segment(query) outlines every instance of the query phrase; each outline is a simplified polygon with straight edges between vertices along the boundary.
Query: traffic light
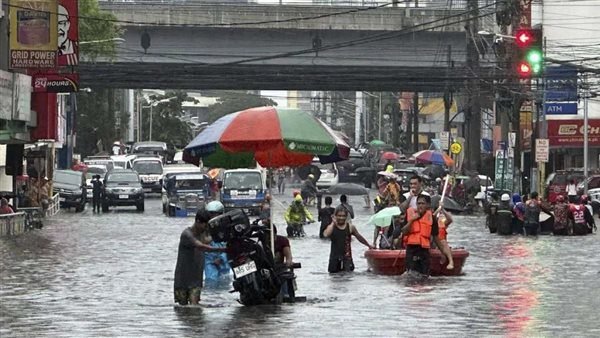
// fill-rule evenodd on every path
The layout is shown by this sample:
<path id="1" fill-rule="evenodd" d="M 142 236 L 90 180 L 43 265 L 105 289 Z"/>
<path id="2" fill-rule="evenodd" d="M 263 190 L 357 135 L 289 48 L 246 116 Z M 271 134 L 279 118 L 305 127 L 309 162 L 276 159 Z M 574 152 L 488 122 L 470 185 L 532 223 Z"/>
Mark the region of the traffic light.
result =
<path id="1" fill-rule="evenodd" d="M 517 30 L 515 35 L 516 55 L 516 71 L 520 78 L 527 78 L 541 76 L 543 68 L 543 34 L 541 29 L 522 28 Z"/>

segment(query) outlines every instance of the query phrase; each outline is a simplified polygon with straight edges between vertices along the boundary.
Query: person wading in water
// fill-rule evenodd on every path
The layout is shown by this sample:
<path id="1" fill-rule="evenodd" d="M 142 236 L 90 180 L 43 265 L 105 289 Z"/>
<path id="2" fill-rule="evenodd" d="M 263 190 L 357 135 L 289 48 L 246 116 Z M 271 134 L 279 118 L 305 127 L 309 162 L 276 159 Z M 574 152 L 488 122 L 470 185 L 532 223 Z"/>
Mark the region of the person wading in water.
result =
<path id="1" fill-rule="evenodd" d="M 194 224 L 186 229 L 181 233 L 174 279 L 174 300 L 181 305 L 186 305 L 190 304 L 195 305 L 199 304 L 203 282 L 205 258 L 204 251 L 211 251 L 226 252 L 226 248 L 213 247 L 208 244 L 212 239 L 208 231 L 208 223 L 211 218 L 211 216 L 207 210 L 203 208 L 197 211 Z"/>
<path id="2" fill-rule="evenodd" d="M 359 241 L 370 249 L 374 249 L 363 236 L 359 233 L 355 227 L 348 222 L 348 210 L 341 205 L 336 208 L 334 215 L 334 221 L 324 230 L 324 236 L 331 239 L 331 245 L 328 269 L 329 273 L 335 273 L 343 271 L 353 271 L 354 267 L 351 249 L 351 236 L 354 235 Z"/>

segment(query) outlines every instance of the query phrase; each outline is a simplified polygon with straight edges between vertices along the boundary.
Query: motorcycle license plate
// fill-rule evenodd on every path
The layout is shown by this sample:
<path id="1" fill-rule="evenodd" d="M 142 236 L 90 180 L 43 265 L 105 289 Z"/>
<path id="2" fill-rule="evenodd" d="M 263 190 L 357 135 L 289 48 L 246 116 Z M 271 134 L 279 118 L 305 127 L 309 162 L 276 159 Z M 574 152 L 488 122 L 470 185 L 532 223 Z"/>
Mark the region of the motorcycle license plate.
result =
<path id="1" fill-rule="evenodd" d="M 119 195 L 119 198 L 122 199 L 128 199 L 129 197 L 129 195 Z"/>
<path id="2" fill-rule="evenodd" d="M 254 261 L 250 261 L 244 264 L 233 268 L 234 274 L 236 279 L 257 271 L 256 263 Z"/>

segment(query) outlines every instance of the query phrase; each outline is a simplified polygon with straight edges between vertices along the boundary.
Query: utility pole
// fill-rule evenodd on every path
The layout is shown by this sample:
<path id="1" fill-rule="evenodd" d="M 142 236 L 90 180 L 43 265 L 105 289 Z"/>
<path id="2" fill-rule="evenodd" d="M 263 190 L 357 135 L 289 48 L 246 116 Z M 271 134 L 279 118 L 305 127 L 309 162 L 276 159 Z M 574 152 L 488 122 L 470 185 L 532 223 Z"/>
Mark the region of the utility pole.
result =
<path id="1" fill-rule="evenodd" d="M 481 119 L 479 65 L 479 54 L 477 48 L 475 39 L 479 30 L 479 24 L 478 20 L 479 12 L 477 0 L 468 0 L 468 7 L 470 19 L 466 27 L 467 51 L 466 61 L 468 70 L 472 73 L 467 84 L 468 87 L 467 92 L 469 96 L 469 106 L 467 119 L 468 123 L 468 138 L 466 143 L 467 147 L 465 154 L 468 160 L 466 164 L 470 170 L 479 171 L 481 160 Z"/>
<path id="2" fill-rule="evenodd" d="M 452 92 L 450 89 L 448 78 L 449 78 L 449 71 L 452 65 L 451 56 L 451 45 L 447 45 L 447 66 L 445 86 L 444 95 L 443 100 L 444 98 L 444 131 L 450 131 L 450 127 L 449 123 L 450 117 L 450 112 L 453 102 Z"/>
<path id="3" fill-rule="evenodd" d="M 400 146 L 399 138 L 400 122 L 399 116 L 400 118 L 400 111 L 399 102 L 392 92 L 391 99 L 392 104 L 391 107 L 391 114 L 392 126 L 391 130 L 392 134 L 392 138 L 391 143 L 396 147 Z"/>
<path id="4" fill-rule="evenodd" d="M 8 17 L 9 13 L 8 0 L 0 0 L 0 62 L 0 70 L 8 70 L 9 58 L 8 24 Z"/>
<path id="5" fill-rule="evenodd" d="M 413 152 L 415 152 L 419 151 L 419 118 L 418 120 L 419 114 L 419 94 L 418 92 L 414 92 L 413 101 L 413 135 Z"/>

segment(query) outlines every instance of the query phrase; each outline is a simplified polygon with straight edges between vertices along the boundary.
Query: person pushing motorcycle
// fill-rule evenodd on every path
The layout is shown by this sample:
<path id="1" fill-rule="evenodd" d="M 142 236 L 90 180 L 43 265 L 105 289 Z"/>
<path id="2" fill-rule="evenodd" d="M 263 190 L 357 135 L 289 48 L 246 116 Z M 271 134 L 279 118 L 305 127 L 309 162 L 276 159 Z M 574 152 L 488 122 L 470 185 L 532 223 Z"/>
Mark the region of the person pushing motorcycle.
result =
<path id="1" fill-rule="evenodd" d="M 296 195 L 293 201 L 286 211 L 285 215 L 285 219 L 287 223 L 287 231 L 288 237 L 299 236 L 305 236 L 303 228 L 303 223 L 308 220 L 310 223 L 314 222 L 314 219 L 303 203 L 302 196 L 300 195 Z"/>

